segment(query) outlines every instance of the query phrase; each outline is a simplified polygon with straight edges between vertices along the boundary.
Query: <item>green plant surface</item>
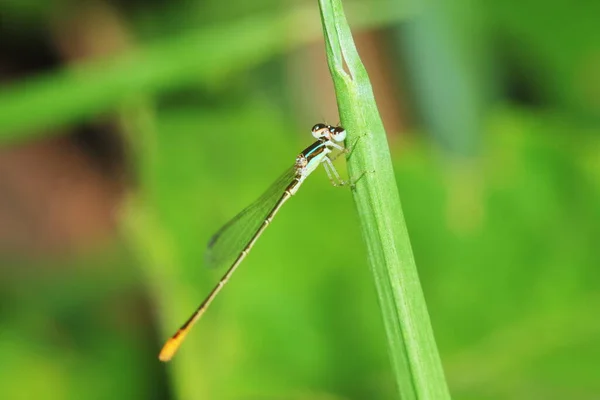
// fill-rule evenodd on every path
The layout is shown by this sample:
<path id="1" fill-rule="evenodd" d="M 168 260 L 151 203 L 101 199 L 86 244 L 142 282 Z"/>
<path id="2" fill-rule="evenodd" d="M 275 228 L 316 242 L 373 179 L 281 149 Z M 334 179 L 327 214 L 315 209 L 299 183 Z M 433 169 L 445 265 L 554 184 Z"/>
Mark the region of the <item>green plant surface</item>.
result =
<path id="1" fill-rule="evenodd" d="M 340 0 L 320 0 L 326 43 L 327 58 L 334 82 L 342 124 L 347 129 L 350 152 L 348 159 L 348 168 L 351 179 L 357 180 L 354 192 L 354 197 L 368 254 L 369 263 L 375 280 L 388 341 L 389 353 L 400 394 L 403 399 L 449 399 L 449 394 L 418 275 L 396 185 L 387 139 L 377 108 L 367 73 L 360 59 L 344 14 Z"/>

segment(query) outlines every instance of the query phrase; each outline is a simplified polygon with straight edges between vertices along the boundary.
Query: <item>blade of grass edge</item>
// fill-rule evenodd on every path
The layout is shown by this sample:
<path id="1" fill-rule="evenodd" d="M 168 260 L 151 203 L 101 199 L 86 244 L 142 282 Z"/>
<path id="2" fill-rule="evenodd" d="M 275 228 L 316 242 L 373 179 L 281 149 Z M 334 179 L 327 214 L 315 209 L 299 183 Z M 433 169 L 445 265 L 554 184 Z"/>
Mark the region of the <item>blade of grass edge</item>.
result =
<path id="1" fill-rule="evenodd" d="M 450 396 L 419 280 L 394 176 L 388 144 L 383 125 L 378 112 L 367 73 L 358 55 L 342 7 L 341 0 L 319 0 L 326 45 L 327 58 L 336 93 L 341 122 L 347 130 L 351 152 L 347 159 L 349 175 L 352 179 L 364 174 L 357 183 L 353 194 L 367 248 L 369 262 L 374 277 L 388 342 L 389 352 L 395 378 L 402 399 L 449 399 Z"/>

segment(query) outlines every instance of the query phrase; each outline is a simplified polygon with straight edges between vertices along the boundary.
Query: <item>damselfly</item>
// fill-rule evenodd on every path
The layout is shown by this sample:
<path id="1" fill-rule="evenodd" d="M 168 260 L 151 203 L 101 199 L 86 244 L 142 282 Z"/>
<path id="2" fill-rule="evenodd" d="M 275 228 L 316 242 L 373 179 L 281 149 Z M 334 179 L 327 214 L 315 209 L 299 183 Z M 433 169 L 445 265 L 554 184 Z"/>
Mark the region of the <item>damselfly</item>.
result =
<path id="1" fill-rule="evenodd" d="M 206 257 L 207 265 L 215 267 L 231 265 L 218 283 L 190 317 L 164 345 L 159 355 L 160 361 L 167 361 L 171 359 L 194 324 L 202 315 L 232 275 L 285 202 L 296 193 L 304 181 L 319 165 L 323 164 L 330 180 L 336 186 L 344 184 L 336 170 L 329 155 L 336 149 L 345 153 L 345 148 L 336 142 L 344 142 L 347 132 L 341 127 L 318 123 L 312 129 L 312 134 L 317 140 L 298 155 L 294 165 L 289 169 L 256 201 L 242 211 L 215 233 L 209 242 Z"/>

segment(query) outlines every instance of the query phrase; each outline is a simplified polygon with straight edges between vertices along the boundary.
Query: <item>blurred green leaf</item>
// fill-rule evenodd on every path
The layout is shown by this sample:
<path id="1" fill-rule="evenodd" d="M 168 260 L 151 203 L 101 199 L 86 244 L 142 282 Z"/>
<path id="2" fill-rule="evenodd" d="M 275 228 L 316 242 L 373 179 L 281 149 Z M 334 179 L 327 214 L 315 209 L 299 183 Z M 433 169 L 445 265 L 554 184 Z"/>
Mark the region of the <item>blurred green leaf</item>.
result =
<path id="1" fill-rule="evenodd" d="M 296 7 L 287 12 L 248 17 L 236 22 L 201 29 L 170 38 L 111 60 L 103 60 L 72 67 L 4 88 L 0 93 L 0 142 L 48 134 L 57 126 L 116 109 L 126 100 L 136 96 L 153 94 L 195 83 L 208 87 L 267 60 L 272 57 L 316 38 L 319 33 L 316 10 L 312 7 Z M 379 25 L 397 21 L 407 15 L 405 11 L 388 12 L 384 14 L 364 12 L 356 15 L 362 26 Z"/>

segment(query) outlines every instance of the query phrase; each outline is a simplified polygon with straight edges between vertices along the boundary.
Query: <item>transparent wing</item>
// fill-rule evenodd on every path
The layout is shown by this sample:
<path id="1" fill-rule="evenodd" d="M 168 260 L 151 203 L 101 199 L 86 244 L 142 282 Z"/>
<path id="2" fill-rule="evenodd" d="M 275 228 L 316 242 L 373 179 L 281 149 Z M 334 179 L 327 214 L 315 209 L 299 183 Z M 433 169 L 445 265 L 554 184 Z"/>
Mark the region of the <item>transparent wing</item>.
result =
<path id="1" fill-rule="evenodd" d="M 242 251 L 262 224 L 268 215 L 282 196 L 286 188 L 296 175 L 296 170 L 294 166 L 284 172 L 269 188 L 262 196 L 247 207 L 234 217 L 216 232 L 211 238 L 208 243 L 205 259 L 206 265 L 210 268 L 218 268 L 232 263 Z"/>

